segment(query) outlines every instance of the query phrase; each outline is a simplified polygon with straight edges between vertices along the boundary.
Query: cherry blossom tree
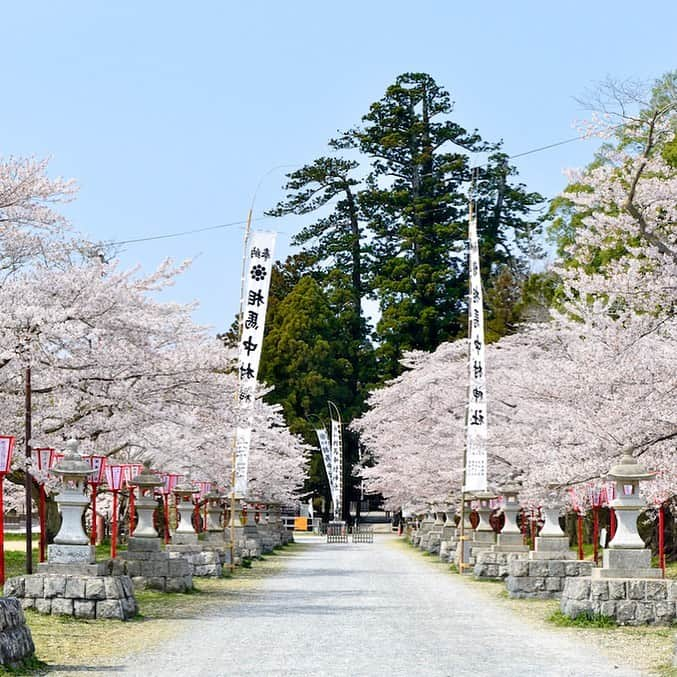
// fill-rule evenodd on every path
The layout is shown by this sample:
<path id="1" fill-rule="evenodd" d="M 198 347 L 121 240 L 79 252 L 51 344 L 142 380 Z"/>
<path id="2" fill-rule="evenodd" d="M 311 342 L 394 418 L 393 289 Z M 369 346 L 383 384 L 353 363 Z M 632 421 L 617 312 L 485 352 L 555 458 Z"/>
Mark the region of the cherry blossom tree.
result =
<path id="1" fill-rule="evenodd" d="M 17 436 L 16 472 L 9 478 L 21 482 L 23 466 L 23 394 L 25 367 L 31 364 L 33 385 L 33 424 L 32 445 L 62 447 L 65 438 L 77 437 L 82 453 L 100 452 L 117 460 L 142 460 L 166 470 L 186 470 L 197 479 L 212 479 L 226 486 L 229 482 L 230 451 L 237 417 L 234 357 L 206 328 L 195 325 L 191 317 L 193 306 L 158 302 L 157 293 L 167 288 L 188 266 L 163 262 L 153 274 L 121 270 L 117 262 L 91 255 L 93 245 L 72 232 L 54 206 L 73 197 L 74 183 L 46 178 L 46 162 L 11 159 L 0 162 L 0 339 L 0 426 Z M 304 445 L 286 429 L 278 411 L 260 405 L 257 417 L 259 433 L 252 439 L 252 469 L 257 472 L 256 489 L 260 495 L 292 498 L 301 482 L 306 453 Z"/>

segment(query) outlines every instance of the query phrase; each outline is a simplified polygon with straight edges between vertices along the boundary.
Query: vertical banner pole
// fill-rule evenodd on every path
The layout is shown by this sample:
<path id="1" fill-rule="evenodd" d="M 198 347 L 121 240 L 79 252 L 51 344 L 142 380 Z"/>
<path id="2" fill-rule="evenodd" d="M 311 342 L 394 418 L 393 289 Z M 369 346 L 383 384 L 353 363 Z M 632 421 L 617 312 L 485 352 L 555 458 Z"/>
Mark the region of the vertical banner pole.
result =
<path id="1" fill-rule="evenodd" d="M 31 368 L 29 363 L 25 369 L 25 457 L 26 461 L 25 470 L 25 495 L 26 517 L 25 527 L 26 533 L 26 574 L 33 574 L 32 545 L 32 486 L 31 465 L 32 407 Z"/>
<path id="2" fill-rule="evenodd" d="M 237 439 L 237 432 L 234 433 L 232 445 L 231 464 L 231 489 L 230 512 L 230 569 L 232 574 L 234 568 L 234 554 L 236 502 L 236 461 Z M 241 340 L 243 327 L 244 302 L 247 253 L 247 246 L 250 234 L 253 208 L 249 208 L 243 241 L 241 273 L 240 303 L 238 317 L 238 345 Z M 241 378 L 239 368 L 238 371 L 238 385 L 236 396 L 239 398 L 240 383 Z M 239 399 L 236 403 L 239 410 Z"/>
<path id="3" fill-rule="evenodd" d="M 466 535 L 465 527 L 466 493 L 487 490 L 487 416 L 484 323 L 484 312 L 475 198 L 476 194 L 476 181 L 478 172 L 476 167 L 473 171 L 469 196 L 468 229 L 468 245 L 469 249 L 468 268 L 469 285 L 468 308 L 469 351 L 468 356 L 468 403 L 466 411 L 466 444 L 464 449 L 461 518 L 461 542 L 459 560 L 459 574 L 467 567 L 464 560 Z"/>

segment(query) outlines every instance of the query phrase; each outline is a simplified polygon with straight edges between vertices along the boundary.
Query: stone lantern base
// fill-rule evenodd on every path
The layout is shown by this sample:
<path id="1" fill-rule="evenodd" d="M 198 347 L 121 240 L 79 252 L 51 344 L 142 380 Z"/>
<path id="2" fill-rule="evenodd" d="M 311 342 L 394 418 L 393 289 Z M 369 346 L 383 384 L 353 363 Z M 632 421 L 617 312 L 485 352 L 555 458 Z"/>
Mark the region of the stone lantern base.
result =
<path id="1" fill-rule="evenodd" d="M 603 567 L 592 570 L 591 576 L 574 581 L 568 581 L 563 591 L 561 605 L 562 612 L 572 618 L 582 615 L 594 616 L 599 615 L 614 619 L 619 625 L 672 624 L 677 618 L 677 581 L 661 579 L 662 571 L 650 567 L 651 550 L 640 548 L 610 548 L 603 551 Z"/>
<path id="2" fill-rule="evenodd" d="M 240 556 L 245 558 L 254 559 L 259 558 L 262 554 L 262 543 L 257 528 L 253 525 L 236 525 L 234 530 L 235 534 L 234 544 Z"/>
<path id="3" fill-rule="evenodd" d="M 485 550 L 479 553 L 476 559 L 473 571 L 474 577 L 478 579 L 503 579 L 507 578 L 510 572 L 510 564 L 514 561 L 523 561 L 527 559 L 528 555 L 528 547 L 526 552 L 514 551 L 503 551 Z"/>
<path id="4" fill-rule="evenodd" d="M 593 562 L 576 560 L 576 556 L 568 547 L 568 539 L 564 536 L 536 537 L 535 550 L 528 553 L 528 559 L 517 558 L 508 562 L 508 575 L 506 579 L 506 587 L 511 598 L 559 598 L 568 578 L 590 576 L 594 566 Z"/>
<path id="5" fill-rule="evenodd" d="M 180 560 L 187 562 L 191 576 L 202 577 L 221 577 L 223 572 L 223 566 L 230 563 L 230 551 L 226 544 L 220 545 L 200 541 L 191 545 L 179 545 L 171 544 L 166 546 L 166 552 L 170 558 L 170 562 Z"/>
<path id="6" fill-rule="evenodd" d="M 121 552 L 116 560 L 111 560 L 113 571 L 125 574 L 131 578 L 135 589 L 143 589 L 148 588 L 166 592 L 188 592 L 193 588 L 191 568 L 189 562 L 181 559 L 172 559 L 168 553 L 162 550 L 160 538 L 138 537 L 129 537 L 127 551 Z"/>
<path id="7" fill-rule="evenodd" d="M 509 533 L 499 533 L 496 540 L 496 544 L 492 545 L 489 550 L 480 551 L 477 555 L 473 572 L 474 576 L 479 579 L 505 579 L 509 574 L 510 561 L 524 560 L 528 558 L 529 550 L 528 546 L 523 544 L 522 533 Z"/>
<path id="8" fill-rule="evenodd" d="M 88 619 L 108 619 L 127 620 L 137 614 L 137 607 L 131 579 L 125 575 L 107 575 L 107 564 L 99 565 L 79 565 L 88 569 L 88 573 L 78 572 L 78 565 L 48 565 L 37 574 L 17 576 L 6 581 L 4 591 L 6 596 L 17 597 L 24 609 L 30 608 L 42 614 L 62 615 Z"/>
<path id="9" fill-rule="evenodd" d="M 439 554 L 442 537 L 442 531 L 443 527 L 437 527 L 433 526 L 427 533 L 422 536 L 418 547 L 431 554 Z"/>
<path id="10" fill-rule="evenodd" d="M 561 601 L 561 609 L 563 613 L 572 618 L 582 615 L 591 616 L 603 616 L 615 620 L 618 625 L 669 625 L 677 621 L 677 580 L 649 578 L 599 578 L 585 577 L 566 581 Z"/>

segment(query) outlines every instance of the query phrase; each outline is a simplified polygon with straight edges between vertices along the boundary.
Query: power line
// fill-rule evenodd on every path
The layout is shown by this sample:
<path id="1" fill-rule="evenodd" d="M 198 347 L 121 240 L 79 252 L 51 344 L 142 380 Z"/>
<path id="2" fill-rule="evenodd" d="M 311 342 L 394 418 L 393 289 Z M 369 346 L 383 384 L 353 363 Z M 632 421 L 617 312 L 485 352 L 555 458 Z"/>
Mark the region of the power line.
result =
<path id="1" fill-rule="evenodd" d="M 112 246 L 130 244 L 150 241 L 177 237 L 204 232 L 221 229 L 245 225 L 247 220 L 243 220 L 191 230 L 132 239 L 117 241 L 108 241 L 101 243 L 106 246 Z M 273 217 L 261 216 L 252 220 L 256 221 L 266 220 Z"/>
<path id="2" fill-rule="evenodd" d="M 245 225 L 247 220 L 243 220 L 222 224 L 184 231 L 118 241 L 109 241 L 101 243 L 105 246 L 111 246 L 124 245 L 180 237 L 193 234 Z M 577 141 L 588 139 L 587 135 L 583 134 L 542 146 L 531 149 L 523 152 L 508 156 L 507 159 L 512 160 L 541 152 Z M 278 165 L 264 175 L 265 177 L 275 169 L 285 167 L 294 167 L 298 165 Z M 276 217 L 265 216 L 254 218 L 253 221 L 261 221 Z M 628 123 L 622 123 L 612 127 L 609 130 L 615 130 L 625 126 Z M 488 162 L 481 165 L 477 165 L 476 167 L 488 166 Z"/>

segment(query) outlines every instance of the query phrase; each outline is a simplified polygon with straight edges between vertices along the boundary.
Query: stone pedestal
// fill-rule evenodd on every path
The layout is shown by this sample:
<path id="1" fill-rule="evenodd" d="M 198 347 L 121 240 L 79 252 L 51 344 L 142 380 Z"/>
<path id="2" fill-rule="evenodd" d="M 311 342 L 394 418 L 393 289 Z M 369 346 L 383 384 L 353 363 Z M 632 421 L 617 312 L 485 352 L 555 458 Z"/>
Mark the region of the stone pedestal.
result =
<path id="1" fill-rule="evenodd" d="M 11 597 L 0 598 L 0 616 L 3 620 L 0 632 L 0 665 L 13 670 L 19 670 L 24 666 L 24 662 L 34 656 L 35 649 L 30 630 L 26 624 L 24 613 L 19 600 Z"/>
<path id="2" fill-rule="evenodd" d="M 445 523 L 444 518 L 444 513 L 440 507 L 434 513 L 435 520 L 431 528 L 428 532 L 424 542 L 421 547 L 431 554 L 439 554 L 443 531 Z"/>
<path id="3" fill-rule="evenodd" d="M 207 545 L 203 546 L 201 542 L 196 544 L 178 545 L 173 544 L 166 546 L 166 551 L 169 557 L 170 563 L 174 561 L 182 561 L 187 563 L 191 576 L 200 577 L 219 577 L 222 575 L 223 565 L 226 559 L 225 548 L 223 549 L 214 546 Z"/>
<path id="4" fill-rule="evenodd" d="M 24 609 L 30 608 L 42 614 L 63 615 L 89 619 L 108 619 L 127 620 L 136 614 L 137 608 L 131 579 L 125 575 L 91 575 L 76 573 L 69 574 L 61 572 L 42 569 L 40 573 L 11 578 L 5 584 L 5 595 L 19 598 L 21 605 Z"/>
<path id="5" fill-rule="evenodd" d="M 157 537 L 153 538 L 143 537 L 129 537 L 127 551 L 120 553 L 118 559 L 113 561 L 113 570 L 128 575 L 131 579 L 136 590 L 148 588 L 166 592 L 188 592 L 193 588 L 191 565 L 187 560 L 173 559 L 167 551 L 162 550 L 161 539 Z"/>
<path id="6" fill-rule="evenodd" d="M 138 519 L 134 533 L 134 538 L 157 538 L 157 532 L 153 524 L 153 514 L 158 505 L 156 499 L 151 496 L 142 495 L 135 500 L 135 508 Z"/>
<path id="7" fill-rule="evenodd" d="M 567 584 L 562 595 L 561 608 L 564 614 L 574 618 L 580 615 L 601 615 L 613 619 L 620 625 L 665 624 L 673 623 L 676 617 L 677 581 L 662 580 L 660 570 L 651 568 L 651 552 L 646 548 L 637 530 L 637 520 L 644 503 L 639 494 L 639 481 L 651 479 L 655 473 L 648 472 L 633 459 L 630 451 L 625 451 L 619 464 L 611 468 L 608 476 L 615 481 L 615 499 L 610 503 L 616 512 L 618 523 L 616 534 L 603 554 L 603 566 L 593 571 L 589 579 L 572 584 Z"/>
<path id="8" fill-rule="evenodd" d="M 484 550 L 478 554 L 473 569 L 473 575 L 479 579 L 506 579 L 510 573 L 510 564 L 515 561 L 523 561 L 527 559 L 528 553 L 524 552 Z"/>
<path id="9" fill-rule="evenodd" d="M 535 550 L 528 553 L 528 560 L 517 559 L 509 562 L 506 585 L 510 598 L 559 598 L 568 579 L 590 575 L 594 565 L 586 561 L 576 561 L 576 554 L 569 550 L 568 539 L 559 527 L 559 507 L 552 506 L 541 509 L 545 515 L 545 522 L 540 534 L 535 540 Z"/>
<path id="10" fill-rule="evenodd" d="M 420 548 L 424 548 L 427 546 L 428 536 L 429 533 L 433 527 L 435 521 L 432 514 L 429 510 L 421 522 L 417 533 L 414 537 L 414 545 Z"/>
<path id="11" fill-rule="evenodd" d="M 48 546 L 48 562 L 39 564 L 37 573 L 9 579 L 5 585 L 5 594 L 19 598 L 23 608 L 31 608 L 43 614 L 62 615 L 93 619 L 97 618 L 127 620 L 136 614 L 137 606 L 130 578 L 121 572 L 111 575 L 106 563 L 95 564 L 95 551 L 82 527 L 82 513 L 89 501 L 84 495 L 85 480 L 93 471 L 76 453 L 77 441 L 69 440 L 64 458 L 51 470 L 63 483 L 56 500 L 63 519 L 54 544 Z"/>
<path id="12" fill-rule="evenodd" d="M 582 615 L 590 617 L 602 616 L 614 619 L 618 625 L 671 625 L 677 621 L 677 581 L 668 579 L 604 578 L 587 577 L 567 580 L 562 596 L 561 605 L 562 612 L 572 618 Z"/>

